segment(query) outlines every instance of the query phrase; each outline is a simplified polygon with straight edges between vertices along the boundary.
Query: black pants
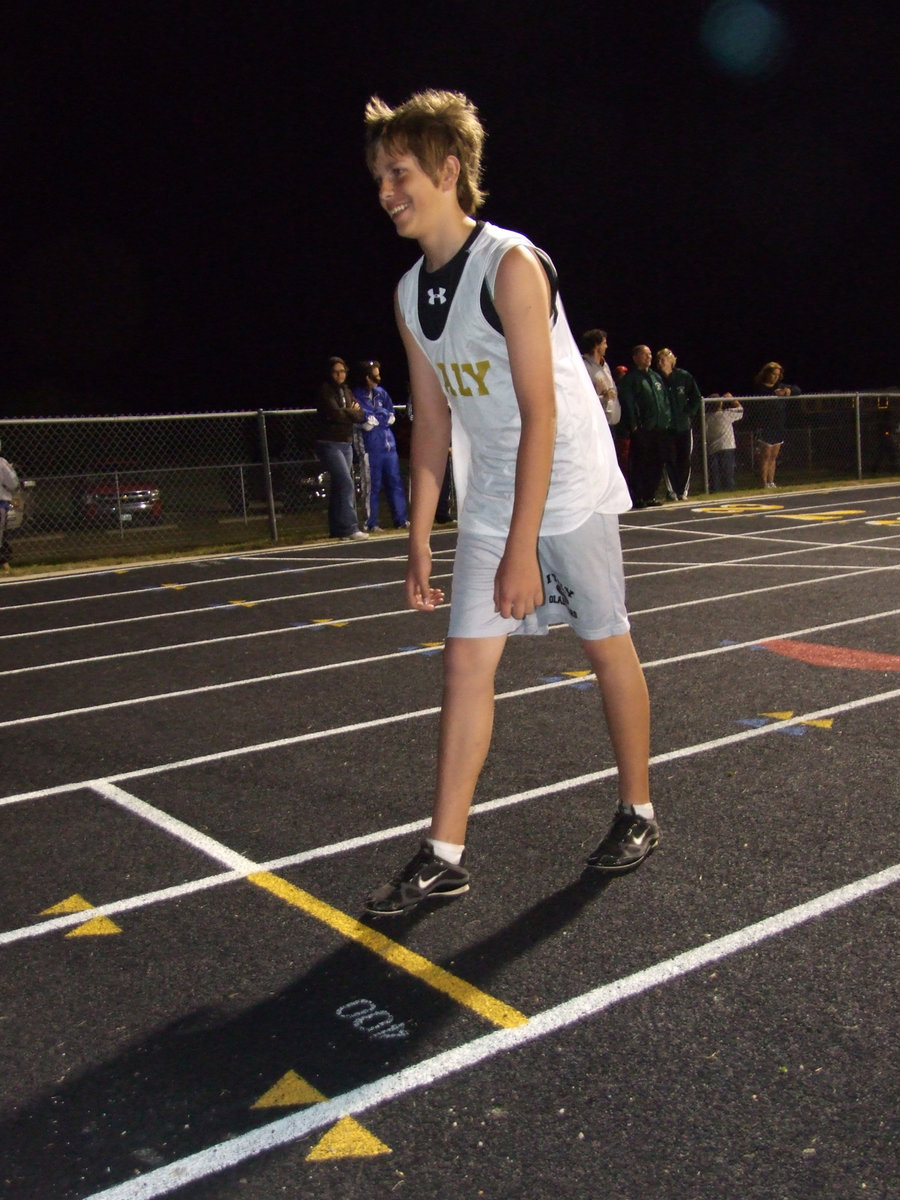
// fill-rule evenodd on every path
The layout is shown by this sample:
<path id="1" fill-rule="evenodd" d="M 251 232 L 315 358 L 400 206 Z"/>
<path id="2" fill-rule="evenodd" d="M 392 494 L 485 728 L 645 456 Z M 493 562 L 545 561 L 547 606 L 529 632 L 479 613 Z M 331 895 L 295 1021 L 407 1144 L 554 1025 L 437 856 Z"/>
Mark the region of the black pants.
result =
<path id="1" fill-rule="evenodd" d="M 633 503 L 645 504 L 654 498 L 662 478 L 664 462 L 667 456 L 669 433 L 664 430 L 637 428 L 631 434 L 629 458 L 630 470 L 629 484 Z"/>

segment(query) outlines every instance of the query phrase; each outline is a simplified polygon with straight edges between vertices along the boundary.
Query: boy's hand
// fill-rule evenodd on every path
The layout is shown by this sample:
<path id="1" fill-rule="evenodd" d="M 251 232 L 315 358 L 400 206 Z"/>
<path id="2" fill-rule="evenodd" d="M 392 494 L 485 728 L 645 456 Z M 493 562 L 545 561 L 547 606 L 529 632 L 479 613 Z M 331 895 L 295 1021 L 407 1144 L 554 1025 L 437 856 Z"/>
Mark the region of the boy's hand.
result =
<path id="1" fill-rule="evenodd" d="M 535 551 L 516 554 L 508 549 L 501 560 L 495 579 L 494 590 L 494 608 L 502 617 L 520 620 L 534 612 L 536 607 L 543 603 L 543 579 Z"/>
<path id="2" fill-rule="evenodd" d="M 430 587 L 430 576 L 432 560 L 430 548 L 426 547 L 410 548 L 406 578 L 406 595 L 410 607 L 422 611 L 431 611 L 444 600 L 444 592 L 440 589 Z"/>

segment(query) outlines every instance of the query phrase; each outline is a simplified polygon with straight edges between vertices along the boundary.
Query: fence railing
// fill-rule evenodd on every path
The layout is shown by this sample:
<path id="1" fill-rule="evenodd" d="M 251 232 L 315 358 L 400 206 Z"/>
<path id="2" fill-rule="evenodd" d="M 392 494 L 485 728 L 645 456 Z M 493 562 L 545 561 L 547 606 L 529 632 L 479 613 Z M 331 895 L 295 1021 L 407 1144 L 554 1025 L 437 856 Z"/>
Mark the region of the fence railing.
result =
<path id="1" fill-rule="evenodd" d="M 1 450 L 28 484 L 8 525 L 15 564 L 44 564 L 160 554 L 175 551 L 306 540 L 327 535 L 327 476 L 315 454 L 313 409 L 149 416 L 0 419 Z M 786 436 L 778 463 L 778 482 L 795 484 L 900 472 L 900 394 L 857 392 L 798 396 L 787 399 Z M 746 489 L 755 486 L 757 455 L 754 434 L 765 397 L 739 397 L 745 413 L 735 428 L 737 446 L 735 487 Z M 707 490 L 705 411 L 695 424 L 692 491 Z M 401 406 L 394 429 L 403 461 L 408 454 L 409 422 Z"/>

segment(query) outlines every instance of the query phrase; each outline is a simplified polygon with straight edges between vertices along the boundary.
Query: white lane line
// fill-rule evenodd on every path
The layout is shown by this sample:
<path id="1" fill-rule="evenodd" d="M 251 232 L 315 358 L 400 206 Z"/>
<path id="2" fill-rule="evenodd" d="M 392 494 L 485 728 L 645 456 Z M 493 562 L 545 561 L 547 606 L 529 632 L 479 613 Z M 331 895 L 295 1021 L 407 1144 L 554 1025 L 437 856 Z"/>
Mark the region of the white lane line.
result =
<path id="1" fill-rule="evenodd" d="M 0 672 L 0 677 L 24 674 L 32 672 L 96 663 L 104 663 L 116 660 L 179 650 L 183 650 L 257 638 L 274 636 L 284 634 L 296 634 L 327 626 L 307 622 L 293 624 L 288 626 L 209 638 L 113 653 L 14 668 Z M 382 612 L 379 616 L 388 617 L 410 614 L 413 610 L 406 608 L 399 610 Z"/>
<path id="2" fill-rule="evenodd" d="M 372 832 L 278 858 L 253 866 L 251 870 L 229 871 L 97 906 L 93 913 L 108 916 L 153 905 L 240 880 L 253 871 L 274 872 L 320 859 L 350 852 L 422 831 L 430 825 L 430 817 Z M 880 701 L 883 697 L 873 697 L 813 714 L 805 714 L 703 743 L 674 749 L 651 757 L 650 766 L 655 767 L 775 732 L 790 726 Z M 616 776 L 617 768 L 611 767 L 474 804 L 471 810 L 472 816 L 496 811 L 532 800 L 589 785 Z M 0 946 L 56 932 L 83 921 L 83 914 L 70 914 L 0 933 Z M 0 804 L 68 792 L 76 788 L 97 791 L 111 786 L 111 780 L 91 780 L 78 785 L 68 785 L 27 796 L 6 798 Z M 887 700 L 900 698 L 899 690 L 884 695 Z M 191 834 L 202 835 L 179 822 Z M 153 813 L 163 811 L 146 806 Z"/>
<path id="3" fill-rule="evenodd" d="M 123 782 L 233 759 L 248 755 L 292 747 L 308 742 L 359 733 L 416 719 L 438 715 L 441 707 L 436 706 L 366 721 L 287 737 L 113 774 L 102 778 L 109 782 Z M 676 752 L 651 758 L 651 763 L 669 760 L 673 753 L 678 757 L 696 752 L 701 749 L 730 745 L 769 733 L 773 730 L 825 718 L 874 704 L 885 703 L 900 697 L 900 688 L 855 700 L 726 736 Z M 93 786 L 97 779 L 88 779 L 0 797 L 0 807 L 43 797 L 65 794 Z M 497 694 L 496 701 L 516 698 L 556 688 L 571 686 L 585 677 L 580 677 Z M 585 782 L 606 777 L 606 772 L 579 777 Z"/>
<path id="4" fill-rule="evenodd" d="M 365 666 L 379 662 L 418 655 L 434 653 L 433 648 L 419 647 L 370 657 L 314 666 L 226 682 L 146 695 L 128 699 L 2 721 L 3 727 L 23 725 L 73 716 L 90 714 L 144 704 L 188 697 L 266 683 L 352 667 Z"/>
<path id="5" fill-rule="evenodd" d="M 134 596 L 146 596 L 164 594 L 173 590 L 187 590 L 199 587 L 207 587 L 236 582 L 243 583 L 247 581 L 308 573 L 333 569 L 335 561 L 299 567 L 286 567 L 280 570 L 259 571 L 229 576 L 211 577 L 168 584 L 153 584 L 106 593 L 83 593 L 78 595 L 28 602 L 16 605 L 16 611 L 80 603 L 92 603 L 98 600 L 117 599 Z M 347 565 L 373 566 L 374 559 L 347 559 Z M 394 556 L 377 559 L 378 563 L 397 561 Z"/>
<path id="6" fill-rule="evenodd" d="M 868 897 L 900 882 L 899 864 L 749 925 L 539 1012 L 521 1026 L 488 1033 L 401 1070 L 216 1145 L 138 1177 L 92 1194 L 84 1200 L 152 1200 L 189 1184 L 226 1170 L 279 1146 L 287 1145 L 346 1116 L 358 1115 L 506 1053 L 569 1028 L 624 1001 L 660 987 Z"/>
<path id="7" fill-rule="evenodd" d="M 351 667 L 364 666 L 393 659 L 434 653 L 434 647 L 418 646 L 412 649 L 281 672 L 160 693 L 148 694 L 138 697 L 7 720 L 2 723 L 5 728 L 93 713 L 237 688 Z M 796 638 L 856 624 L 900 616 L 900 608 L 883 612 L 747 640 L 642 663 L 644 670 L 742 650 L 774 640 Z M 570 686 L 596 677 L 591 675 L 557 683 L 538 685 L 523 690 L 501 694 L 497 699 L 515 695 L 532 694 L 560 686 Z M 567 628 L 565 622 L 550 627 L 554 632 Z"/>
<path id="8" fill-rule="evenodd" d="M 68 633 L 93 629 L 104 629 L 129 624 L 196 615 L 218 611 L 239 611 L 245 602 L 254 607 L 261 607 L 265 605 L 334 596 L 342 594 L 403 586 L 404 580 L 390 580 L 385 582 L 370 583 L 303 593 L 273 596 L 247 601 L 226 601 L 184 610 L 151 613 L 118 619 L 0 634 L 0 642 L 24 638 L 32 638 L 52 634 Z M 442 575 L 433 575 L 434 580 L 450 578 L 450 572 Z M 336 618 L 356 621 L 373 618 L 367 617 Z M 415 611 L 408 607 L 401 611 L 409 613 Z M 375 617 L 389 614 L 376 613 Z"/>
<path id="9" fill-rule="evenodd" d="M 201 852 L 233 871 L 252 873 L 259 869 L 257 864 L 218 841 L 163 811 L 143 801 L 113 784 L 106 781 L 98 781 L 91 785 L 91 790 Z"/>

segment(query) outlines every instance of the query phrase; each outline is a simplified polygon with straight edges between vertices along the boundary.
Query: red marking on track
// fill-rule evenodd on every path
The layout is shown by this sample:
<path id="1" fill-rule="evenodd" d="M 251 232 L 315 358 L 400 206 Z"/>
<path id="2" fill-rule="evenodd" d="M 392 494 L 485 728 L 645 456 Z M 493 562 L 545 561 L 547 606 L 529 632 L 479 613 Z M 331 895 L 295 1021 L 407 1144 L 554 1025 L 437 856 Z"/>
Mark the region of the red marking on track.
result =
<path id="1" fill-rule="evenodd" d="M 882 671 L 900 671 L 900 656 L 826 645 L 783 639 L 774 639 L 760 643 L 766 648 L 778 654 L 813 665 L 825 667 L 835 667 Z"/>

